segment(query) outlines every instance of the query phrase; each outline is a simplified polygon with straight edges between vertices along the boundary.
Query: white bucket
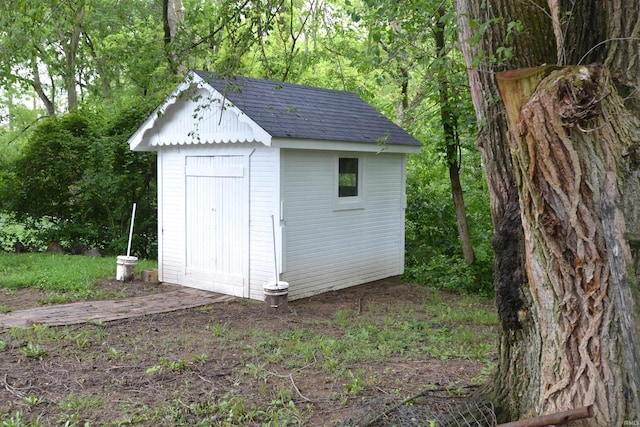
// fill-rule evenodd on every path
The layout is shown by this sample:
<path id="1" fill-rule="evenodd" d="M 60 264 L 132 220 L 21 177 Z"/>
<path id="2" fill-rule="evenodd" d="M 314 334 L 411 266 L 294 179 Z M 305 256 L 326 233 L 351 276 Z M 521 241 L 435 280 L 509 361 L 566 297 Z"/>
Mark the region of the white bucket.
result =
<path id="1" fill-rule="evenodd" d="M 131 256 L 117 256 L 117 265 L 116 280 L 121 281 L 129 281 L 134 280 L 135 276 L 136 269 L 137 263 L 137 257 Z"/>
<path id="2" fill-rule="evenodd" d="M 267 313 L 276 314 L 285 314 L 288 310 L 288 296 L 289 282 L 279 281 L 277 282 L 272 282 L 268 283 L 263 286 L 265 305 L 265 309 Z"/>

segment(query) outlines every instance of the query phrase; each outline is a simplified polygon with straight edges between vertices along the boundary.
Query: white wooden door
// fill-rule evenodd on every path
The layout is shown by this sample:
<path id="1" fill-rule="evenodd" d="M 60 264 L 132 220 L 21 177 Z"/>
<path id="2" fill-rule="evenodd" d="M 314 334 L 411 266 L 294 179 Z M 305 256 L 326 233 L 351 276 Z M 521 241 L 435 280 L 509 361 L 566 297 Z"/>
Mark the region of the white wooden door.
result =
<path id="1" fill-rule="evenodd" d="M 245 221 L 247 213 L 245 202 L 245 157 L 240 155 L 226 155 L 224 156 L 186 156 L 185 172 L 186 254 L 186 268 L 185 273 L 196 287 L 237 296 L 243 296 L 245 284 L 244 271 L 247 263 L 246 234 L 248 226 Z"/>

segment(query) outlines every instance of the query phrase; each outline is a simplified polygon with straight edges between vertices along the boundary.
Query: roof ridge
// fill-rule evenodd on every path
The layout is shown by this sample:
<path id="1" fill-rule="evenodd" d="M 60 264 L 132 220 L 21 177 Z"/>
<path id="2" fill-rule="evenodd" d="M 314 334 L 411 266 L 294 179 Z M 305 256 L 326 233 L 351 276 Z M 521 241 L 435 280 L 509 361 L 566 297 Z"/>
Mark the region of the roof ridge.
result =
<path id="1" fill-rule="evenodd" d="M 272 83 L 275 85 L 283 85 L 316 90 L 323 90 L 333 92 L 337 92 L 354 95 L 360 97 L 357 93 L 343 89 L 335 89 L 298 83 L 268 79 L 264 78 L 252 77 L 241 75 L 230 75 L 220 74 L 210 71 L 193 69 L 192 71 L 200 76 L 207 84 L 212 80 L 231 82 L 235 80 L 241 81 L 242 80 L 267 83 Z"/>

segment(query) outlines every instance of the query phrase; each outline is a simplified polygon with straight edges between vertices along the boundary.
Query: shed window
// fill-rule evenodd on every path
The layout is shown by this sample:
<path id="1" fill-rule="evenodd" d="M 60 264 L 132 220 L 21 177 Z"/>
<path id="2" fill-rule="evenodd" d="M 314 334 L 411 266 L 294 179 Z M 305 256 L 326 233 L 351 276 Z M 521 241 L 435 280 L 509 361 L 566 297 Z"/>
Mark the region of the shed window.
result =
<path id="1" fill-rule="evenodd" d="M 349 153 L 339 153 L 335 156 L 334 211 L 357 210 L 365 208 L 365 182 L 364 175 L 366 164 L 363 156 Z"/>
<path id="2" fill-rule="evenodd" d="M 359 158 L 347 158 L 341 157 L 339 160 L 338 183 L 338 197 L 358 197 L 358 178 Z"/>

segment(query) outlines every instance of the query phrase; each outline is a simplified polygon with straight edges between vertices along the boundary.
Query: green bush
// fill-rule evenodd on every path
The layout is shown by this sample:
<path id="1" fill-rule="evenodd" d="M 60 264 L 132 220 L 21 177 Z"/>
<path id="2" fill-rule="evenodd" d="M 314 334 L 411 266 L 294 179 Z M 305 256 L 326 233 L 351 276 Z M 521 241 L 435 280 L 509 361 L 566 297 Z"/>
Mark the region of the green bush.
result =
<path id="1" fill-rule="evenodd" d="M 489 205 L 489 195 L 481 167 L 469 167 L 462 170 L 462 176 L 467 218 L 476 257 L 476 264 L 467 266 L 462 257 L 455 213 L 447 170 L 443 163 L 433 155 L 422 153 L 410 159 L 407 177 L 407 199 L 405 244 L 406 256 L 404 280 L 427 285 L 433 288 L 490 295 L 493 291 L 493 253 L 491 245 L 492 227 Z M 479 153 L 468 152 L 468 163 L 472 165 L 479 162 Z"/>
<path id="2" fill-rule="evenodd" d="M 41 121 L 31 134 L 16 159 L 9 164 L 0 186 L 1 209 L 17 222 L 24 225 L 24 232 L 29 233 L 36 246 L 45 246 L 52 240 L 68 247 L 86 246 L 119 254 L 126 249 L 132 204 L 137 201 L 137 217 L 133 249 L 138 257 L 151 258 L 156 256 L 157 221 L 156 206 L 155 155 L 147 153 L 134 153 L 129 150 L 127 140 L 150 111 L 149 103 L 138 100 L 111 113 L 82 110 L 59 117 L 51 117 Z M 49 226 L 43 227 L 44 220 Z"/>

